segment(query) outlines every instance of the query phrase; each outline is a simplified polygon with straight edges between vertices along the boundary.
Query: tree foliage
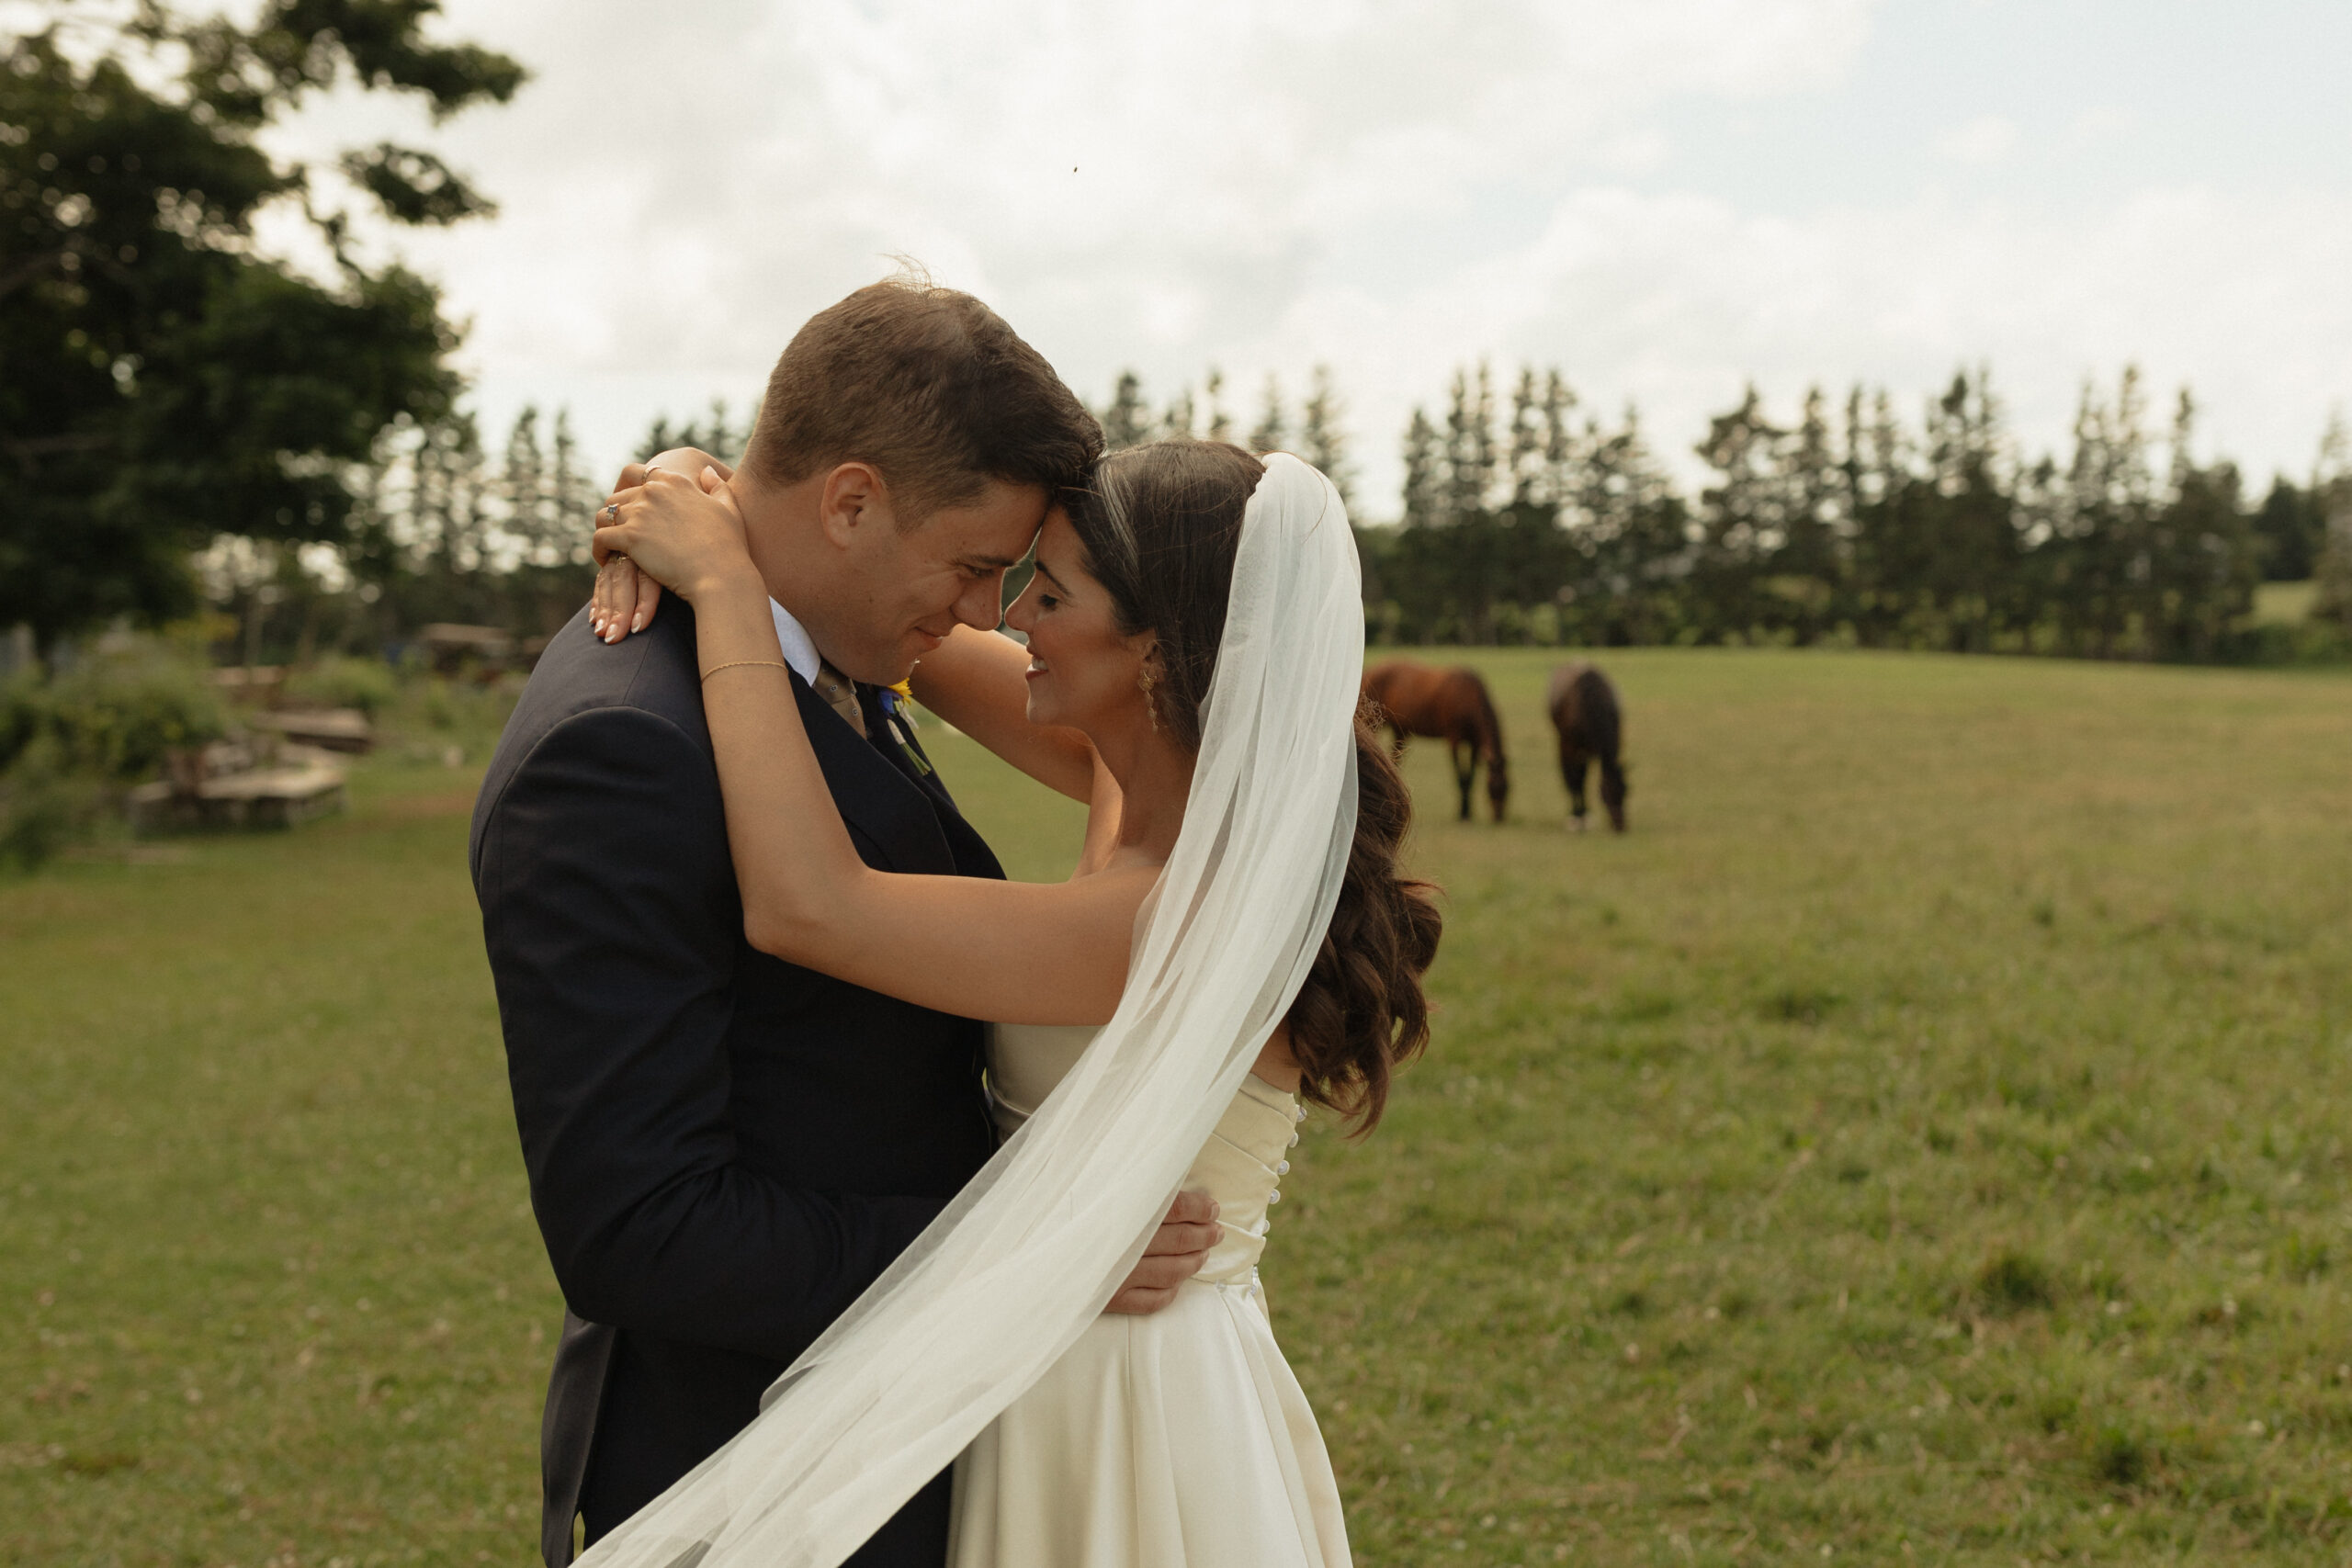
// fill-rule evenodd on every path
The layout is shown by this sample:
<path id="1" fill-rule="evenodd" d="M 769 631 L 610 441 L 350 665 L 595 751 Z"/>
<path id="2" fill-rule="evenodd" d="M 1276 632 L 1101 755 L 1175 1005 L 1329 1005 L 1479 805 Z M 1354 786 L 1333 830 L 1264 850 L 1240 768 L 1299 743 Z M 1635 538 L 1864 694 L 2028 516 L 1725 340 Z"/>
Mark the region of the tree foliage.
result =
<path id="1" fill-rule="evenodd" d="M 1712 420 L 1694 450 L 1709 476 L 1687 502 L 1649 448 L 1632 409 L 1614 425 L 1585 413 L 1560 375 L 1521 369 L 1504 412 L 1485 366 L 1454 376 L 1442 424 L 1417 408 L 1403 436 L 1402 525 L 1366 533 L 1369 614 L 1375 634 L 1404 641 L 1631 643 L 1841 641 L 1871 646 L 2203 660 L 2238 652 L 2256 585 L 2287 530 L 2260 528 L 2234 464 L 2197 455 L 2197 405 L 2184 389 L 2166 433 L 2153 435 L 2140 376 L 2128 368 L 2111 392 L 2086 387 L 2065 461 L 2020 454 L 1984 369 L 1961 370 L 1908 426 L 1884 392 L 1854 388 L 1838 415 L 1819 388 L 1808 392 L 1793 419 L 1776 418 L 1754 387 Z M 2323 476 L 2292 502 L 2323 513 L 2343 485 Z M 2352 521 L 2343 556 L 2352 585 Z"/>
<path id="2" fill-rule="evenodd" d="M 129 17 L 92 5 L 60 5 L 49 27 L 8 40 L 0 60 L 0 454 L 16 471 L 17 502 L 0 514 L 0 569 L 20 591 L 13 611 L 46 641 L 118 615 L 157 621 L 193 603 L 190 552 L 222 536 L 275 543 L 352 539 L 358 478 L 389 424 L 441 420 L 458 389 L 447 359 L 458 340 L 430 284 L 396 265 L 368 265 L 352 242 L 353 215 L 321 173 L 270 158 L 256 135 L 313 92 L 344 82 L 421 97 L 436 118 L 513 96 L 524 72 L 503 55 L 426 37 L 437 0 L 272 0 L 251 23 L 181 17 L 150 0 Z M 488 210 L 488 203 L 429 152 L 387 143 L 349 152 L 339 164 L 351 190 L 399 222 L 447 222 Z M 255 219 L 275 203 L 299 204 L 334 257 L 331 276 L 318 279 L 255 250 Z"/>

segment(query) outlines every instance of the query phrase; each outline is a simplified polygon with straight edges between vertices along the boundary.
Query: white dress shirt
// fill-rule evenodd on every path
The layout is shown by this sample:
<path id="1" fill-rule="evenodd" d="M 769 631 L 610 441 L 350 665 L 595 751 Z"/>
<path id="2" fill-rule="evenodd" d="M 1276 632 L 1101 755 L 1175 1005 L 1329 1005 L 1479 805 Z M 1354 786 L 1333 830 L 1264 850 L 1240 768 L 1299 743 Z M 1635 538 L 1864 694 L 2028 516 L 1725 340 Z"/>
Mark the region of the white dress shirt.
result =
<path id="1" fill-rule="evenodd" d="M 780 649 L 786 661 L 805 682 L 814 685 L 821 666 L 821 657 L 806 629 L 785 607 L 771 598 L 771 608 Z"/>

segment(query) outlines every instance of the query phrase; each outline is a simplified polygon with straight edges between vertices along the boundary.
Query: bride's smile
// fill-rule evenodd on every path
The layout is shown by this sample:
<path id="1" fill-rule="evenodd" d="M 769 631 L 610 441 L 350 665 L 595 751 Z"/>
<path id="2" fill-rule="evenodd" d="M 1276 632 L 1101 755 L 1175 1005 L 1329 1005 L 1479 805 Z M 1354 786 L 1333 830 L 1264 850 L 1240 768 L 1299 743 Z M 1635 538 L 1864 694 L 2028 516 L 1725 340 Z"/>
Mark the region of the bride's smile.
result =
<path id="1" fill-rule="evenodd" d="M 1072 727 L 1098 739 L 1132 728 L 1148 730 L 1148 677 L 1154 638 L 1148 632 L 1123 636 L 1110 595 L 1090 569 L 1084 548 L 1066 513 L 1059 506 L 1049 512 L 1037 541 L 1035 575 L 1006 614 L 1006 624 L 1025 636 L 1030 658 L 1025 672 L 1027 718 L 1033 725 Z"/>

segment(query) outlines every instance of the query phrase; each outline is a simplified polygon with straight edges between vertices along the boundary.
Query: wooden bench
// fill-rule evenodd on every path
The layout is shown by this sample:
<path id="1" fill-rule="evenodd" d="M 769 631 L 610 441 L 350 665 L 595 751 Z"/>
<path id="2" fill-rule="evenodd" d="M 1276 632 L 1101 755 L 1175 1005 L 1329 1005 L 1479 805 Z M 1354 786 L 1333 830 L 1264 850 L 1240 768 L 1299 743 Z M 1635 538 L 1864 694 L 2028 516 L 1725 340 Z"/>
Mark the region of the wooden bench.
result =
<path id="1" fill-rule="evenodd" d="M 336 752 L 364 753 L 372 749 L 375 737 L 367 716 L 356 709 L 323 709 L 255 713 L 245 721 L 255 728 L 269 730 L 291 741 Z"/>
<path id="2" fill-rule="evenodd" d="M 341 767 L 323 761 L 300 762 L 207 778 L 189 789 L 177 788 L 167 779 L 136 787 L 128 797 L 132 829 L 141 833 L 180 829 L 229 828 L 288 828 L 347 808 L 346 779 Z"/>

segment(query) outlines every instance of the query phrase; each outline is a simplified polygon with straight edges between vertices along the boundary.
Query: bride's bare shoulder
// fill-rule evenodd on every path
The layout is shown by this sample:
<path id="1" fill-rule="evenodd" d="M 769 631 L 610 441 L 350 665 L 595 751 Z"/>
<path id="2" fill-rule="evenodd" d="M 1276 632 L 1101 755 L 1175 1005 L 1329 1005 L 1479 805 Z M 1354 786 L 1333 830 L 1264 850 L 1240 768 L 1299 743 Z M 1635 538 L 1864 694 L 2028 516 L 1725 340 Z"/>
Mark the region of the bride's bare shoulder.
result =
<path id="1" fill-rule="evenodd" d="M 1255 1077 L 1285 1092 L 1296 1094 L 1303 1078 L 1303 1070 L 1292 1051 L 1290 1031 L 1286 1021 L 1278 1026 L 1261 1049 L 1252 1072 Z"/>

